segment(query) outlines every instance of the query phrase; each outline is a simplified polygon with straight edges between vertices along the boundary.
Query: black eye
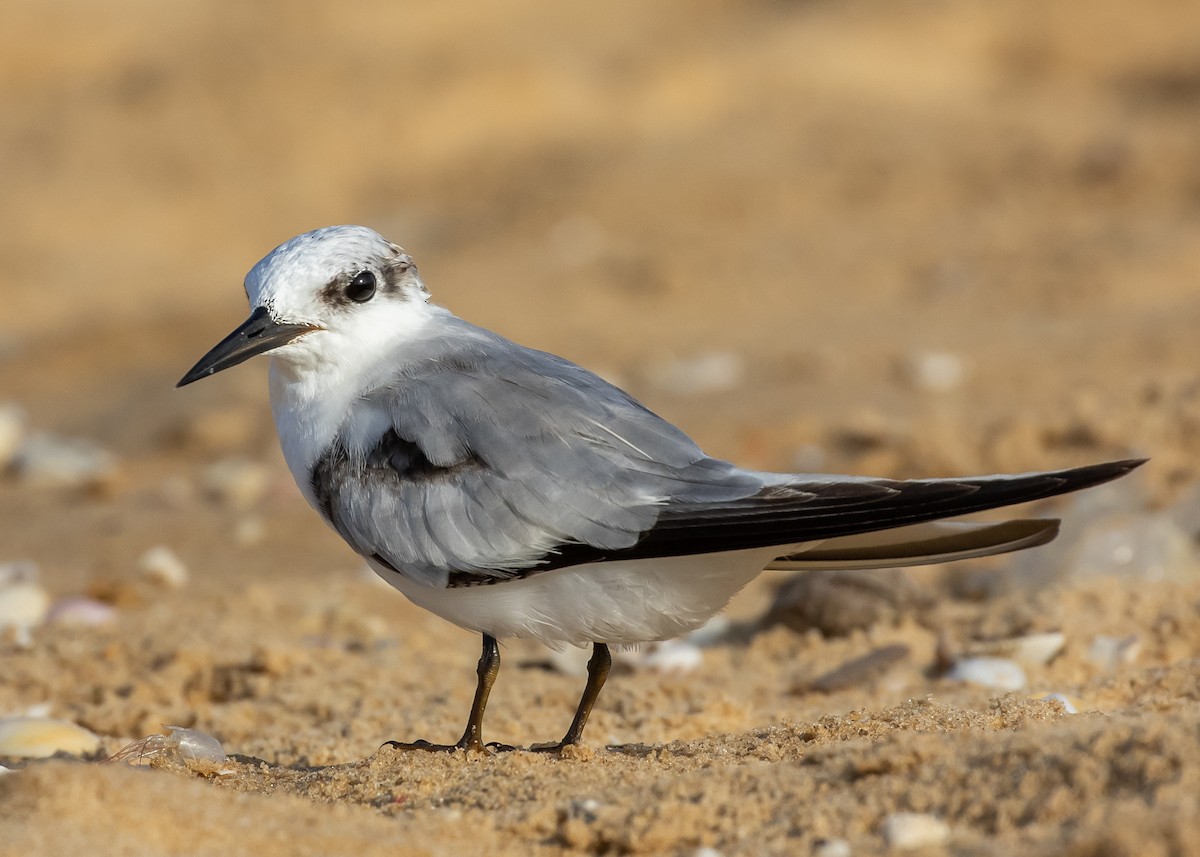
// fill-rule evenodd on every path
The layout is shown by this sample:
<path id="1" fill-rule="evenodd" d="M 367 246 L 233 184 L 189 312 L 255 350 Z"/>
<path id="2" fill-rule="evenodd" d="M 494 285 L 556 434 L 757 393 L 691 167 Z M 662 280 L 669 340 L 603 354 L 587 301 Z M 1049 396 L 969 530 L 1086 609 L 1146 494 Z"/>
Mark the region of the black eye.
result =
<path id="1" fill-rule="evenodd" d="M 376 276 L 370 271 L 362 271 L 355 275 L 345 289 L 345 295 L 351 300 L 357 302 L 367 302 L 376 294 Z"/>

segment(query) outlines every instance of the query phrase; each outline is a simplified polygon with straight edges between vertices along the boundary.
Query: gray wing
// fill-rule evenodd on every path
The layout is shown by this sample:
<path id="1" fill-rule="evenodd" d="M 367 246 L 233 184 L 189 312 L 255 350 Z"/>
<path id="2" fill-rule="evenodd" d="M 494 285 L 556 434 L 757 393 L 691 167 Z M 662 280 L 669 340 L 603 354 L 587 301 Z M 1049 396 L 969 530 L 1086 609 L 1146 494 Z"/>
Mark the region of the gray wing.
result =
<path id="1" fill-rule="evenodd" d="M 487 582 L 592 559 L 570 551 L 620 552 L 634 547 L 667 508 L 680 503 L 717 504 L 751 496 L 763 488 L 763 478 L 706 456 L 691 439 L 617 388 L 568 361 L 521 346 L 455 318 L 452 327 L 401 370 L 393 382 L 360 404 L 383 411 L 390 424 L 370 450 L 355 455 L 340 438 L 319 460 L 311 475 L 312 488 L 327 519 L 355 549 L 423 582 L 439 585 Z"/>
<path id="2" fill-rule="evenodd" d="M 318 461 L 311 475 L 312 488 L 327 519 L 357 551 L 420 581 L 439 586 L 473 585 L 599 560 L 645 558 L 793 544 L 899 527 L 1058 494 L 1121 476 L 1137 462 L 1119 462 L 1068 471 L 964 479 L 897 481 L 865 478 L 766 474 L 745 471 L 705 455 L 690 438 L 602 379 L 561 358 L 522 347 L 454 318 L 452 327 L 399 371 L 394 382 L 360 403 L 387 424 L 370 449 L 354 452 L 339 438 Z"/>

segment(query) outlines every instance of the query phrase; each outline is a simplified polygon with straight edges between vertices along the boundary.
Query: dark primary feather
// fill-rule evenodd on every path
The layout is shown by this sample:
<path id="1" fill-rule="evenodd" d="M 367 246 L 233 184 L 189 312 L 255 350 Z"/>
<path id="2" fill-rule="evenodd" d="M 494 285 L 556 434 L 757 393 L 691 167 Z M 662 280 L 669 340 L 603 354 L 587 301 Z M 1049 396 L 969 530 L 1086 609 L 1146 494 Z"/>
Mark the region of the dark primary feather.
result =
<path id="1" fill-rule="evenodd" d="M 1139 465 L 1141 461 L 1118 461 L 1053 472 L 957 479 L 834 483 L 792 483 L 787 489 L 797 491 L 796 496 L 770 490 L 736 503 L 698 508 L 672 508 L 665 510 L 654 528 L 632 549 L 641 557 L 662 556 L 769 546 L 836 538 L 932 521 L 1055 496 L 1115 479 Z M 884 496 L 873 492 L 879 487 L 891 490 Z"/>
<path id="2" fill-rule="evenodd" d="M 366 454 L 352 454 L 340 438 L 314 463 L 310 483 L 325 517 L 362 555 L 374 558 L 417 580 L 439 586 L 486 583 L 599 560 L 651 558 L 791 544 L 903 526 L 1061 494 L 1119 477 L 1140 462 L 1116 462 L 1057 472 L 946 480 L 897 481 L 849 477 L 785 476 L 748 472 L 706 456 L 686 435 L 613 386 L 566 360 L 522 347 L 451 316 L 437 339 L 415 347 L 391 384 L 363 399 L 358 406 L 382 409 L 393 424 Z"/>

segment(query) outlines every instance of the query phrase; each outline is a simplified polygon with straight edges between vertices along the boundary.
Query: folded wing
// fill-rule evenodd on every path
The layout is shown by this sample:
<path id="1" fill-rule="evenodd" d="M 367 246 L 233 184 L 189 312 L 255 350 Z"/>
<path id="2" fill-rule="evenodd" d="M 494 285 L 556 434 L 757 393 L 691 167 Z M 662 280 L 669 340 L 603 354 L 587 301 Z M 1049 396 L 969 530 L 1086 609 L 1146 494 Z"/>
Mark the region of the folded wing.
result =
<path id="1" fill-rule="evenodd" d="M 896 480 L 748 472 L 704 455 L 695 442 L 615 387 L 561 358 L 524 348 L 462 321 L 460 329 L 407 360 L 392 383 L 359 405 L 368 420 L 387 427 L 367 449 L 356 449 L 340 436 L 313 467 L 310 484 L 327 519 L 361 553 L 415 579 L 436 586 L 476 585 L 601 560 L 648 558 L 824 542 L 792 562 L 916 564 L 921 558 L 963 556 L 1027 546 L 1053 537 L 1053 524 L 1023 522 L 1009 530 L 921 530 L 874 545 L 875 557 L 854 537 L 1065 493 L 1116 478 L 1141 462 L 1123 461 L 1055 472 L 940 480 Z"/>

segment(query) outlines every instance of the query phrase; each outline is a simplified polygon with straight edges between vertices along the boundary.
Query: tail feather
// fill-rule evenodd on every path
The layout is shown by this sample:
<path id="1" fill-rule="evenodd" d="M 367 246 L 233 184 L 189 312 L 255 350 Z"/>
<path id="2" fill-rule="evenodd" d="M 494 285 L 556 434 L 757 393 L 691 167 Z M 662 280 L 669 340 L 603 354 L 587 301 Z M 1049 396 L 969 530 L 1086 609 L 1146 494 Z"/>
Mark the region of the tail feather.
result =
<path id="1" fill-rule="evenodd" d="M 777 559 L 767 566 L 768 570 L 800 571 L 844 569 L 873 569 L 917 566 L 994 555 L 1046 544 L 1057 536 L 1060 522 L 1054 519 L 1017 519 L 999 523 L 935 522 L 826 540 L 804 551 Z"/>

